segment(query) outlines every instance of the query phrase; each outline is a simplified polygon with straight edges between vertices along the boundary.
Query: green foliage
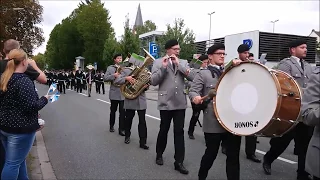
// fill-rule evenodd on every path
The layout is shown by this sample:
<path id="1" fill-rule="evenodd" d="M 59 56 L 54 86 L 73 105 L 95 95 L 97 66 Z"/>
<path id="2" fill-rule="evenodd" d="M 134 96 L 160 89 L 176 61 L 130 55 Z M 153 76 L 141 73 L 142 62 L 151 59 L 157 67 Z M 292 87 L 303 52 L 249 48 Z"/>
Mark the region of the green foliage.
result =
<path id="1" fill-rule="evenodd" d="M 50 69 L 57 69 L 61 67 L 60 62 L 59 49 L 59 41 L 58 43 L 59 32 L 61 25 L 62 24 L 57 24 L 53 29 L 50 34 L 50 37 L 47 43 L 46 48 L 45 56 Z"/>
<path id="2" fill-rule="evenodd" d="M 119 42 L 117 42 L 114 32 L 113 34 L 112 32 L 105 42 L 103 53 L 103 61 L 105 62 L 106 66 L 113 64 L 113 56 L 118 53 L 121 53 L 121 48 Z M 122 57 L 125 58 L 127 57 Z"/>
<path id="3" fill-rule="evenodd" d="M 46 62 L 44 54 L 40 53 L 37 54 L 37 55 L 32 58 L 34 61 L 35 59 L 35 61 L 37 65 L 40 69 L 44 70 L 46 65 Z"/>
<path id="4" fill-rule="evenodd" d="M 320 54 L 320 42 L 318 42 L 316 48 L 317 55 L 318 54 Z"/>
<path id="5" fill-rule="evenodd" d="M 157 28 L 156 24 L 150 20 L 146 20 L 148 21 L 145 21 L 143 26 L 139 26 L 135 28 L 135 32 L 138 37 L 139 37 L 139 35 L 143 34 L 148 32 L 155 31 Z M 138 38 L 139 39 L 139 43 L 140 47 L 146 47 L 148 46 L 148 42 L 146 41 L 142 41 Z"/>
<path id="6" fill-rule="evenodd" d="M 74 67 L 75 56 L 83 56 L 85 59 L 85 64 L 92 64 L 97 61 L 98 65 L 98 69 L 106 67 L 106 63 L 103 59 L 103 51 L 106 40 L 113 31 L 110 21 L 109 11 L 104 8 L 100 0 L 86 0 L 85 3 L 81 2 L 75 10 L 66 18 L 60 24 L 56 25 L 50 35 L 45 54 L 47 60 L 50 68 L 57 69 L 70 69 Z"/>
<path id="7" fill-rule="evenodd" d="M 15 39 L 19 41 L 21 45 L 21 47 L 25 50 L 27 54 L 31 55 L 34 49 L 40 46 L 44 41 L 43 32 L 42 28 L 37 25 L 43 20 L 42 18 L 43 8 L 40 4 L 38 0 L 0 0 L 0 49 L 3 50 L 3 42 L 8 39 Z M 18 8 L 24 8 L 20 10 L 14 10 L 13 8 Z"/>
<path id="8" fill-rule="evenodd" d="M 193 54 L 196 53 L 196 49 L 194 44 L 193 44 L 195 40 L 195 35 L 192 30 L 188 29 L 190 28 L 185 28 L 185 25 L 184 20 L 179 18 L 180 19 L 175 19 L 174 23 L 173 25 L 167 24 L 167 30 L 163 36 L 159 38 L 159 42 L 158 42 L 161 48 L 160 50 L 162 54 L 160 56 L 164 55 L 165 51 L 164 46 L 166 41 L 170 40 L 171 39 L 177 39 L 179 43 L 181 49 L 180 56 L 181 59 L 192 59 Z"/>
<path id="9" fill-rule="evenodd" d="M 153 31 L 155 31 L 157 28 L 156 24 L 150 20 L 146 20 L 148 21 L 145 21 L 143 26 L 141 26 L 135 27 L 136 36 L 137 34 L 138 36 L 145 33 Z"/>
<path id="10" fill-rule="evenodd" d="M 103 55 L 103 50 L 106 40 L 109 36 L 112 31 L 110 20 L 109 11 L 104 8 L 100 0 L 92 0 L 89 5 L 83 7 L 81 11 L 78 15 L 76 21 L 77 19 L 77 28 L 83 38 L 84 46 L 84 51 L 82 56 L 86 58 L 86 62 L 90 63 L 97 62 L 99 67 L 106 67 L 106 62 L 102 61 Z"/>
<path id="11" fill-rule="evenodd" d="M 122 40 L 120 41 L 120 45 L 123 55 L 126 55 L 130 53 L 135 53 L 139 54 L 140 50 L 140 44 L 139 39 L 137 35 L 133 33 L 133 31 L 129 26 L 129 18 L 126 18 L 126 20 L 124 30 L 124 35 L 122 36 Z"/>

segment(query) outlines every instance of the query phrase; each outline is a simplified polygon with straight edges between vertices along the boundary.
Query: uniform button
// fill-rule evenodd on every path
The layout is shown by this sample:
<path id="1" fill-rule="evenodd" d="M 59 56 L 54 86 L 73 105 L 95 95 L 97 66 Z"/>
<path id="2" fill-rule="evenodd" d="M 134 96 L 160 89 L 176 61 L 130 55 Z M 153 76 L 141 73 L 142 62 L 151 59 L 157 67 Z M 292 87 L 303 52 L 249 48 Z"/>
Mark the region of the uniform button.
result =
<path id="1" fill-rule="evenodd" d="M 308 76 L 303 76 L 306 78 Z"/>
<path id="2" fill-rule="evenodd" d="M 177 83 L 176 80 L 175 83 Z"/>
<path id="3" fill-rule="evenodd" d="M 176 93 L 177 95 L 177 92 Z"/>

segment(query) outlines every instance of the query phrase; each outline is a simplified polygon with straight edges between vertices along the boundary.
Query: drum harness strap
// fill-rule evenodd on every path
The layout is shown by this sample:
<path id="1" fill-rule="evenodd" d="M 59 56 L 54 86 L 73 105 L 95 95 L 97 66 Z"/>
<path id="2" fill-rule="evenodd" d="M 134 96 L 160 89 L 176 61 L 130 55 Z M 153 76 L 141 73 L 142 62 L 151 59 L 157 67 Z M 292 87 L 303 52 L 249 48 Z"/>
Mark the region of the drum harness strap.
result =
<path id="1" fill-rule="evenodd" d="M 208 68 L 208 71 L 209 69 L 212 75 L 212 78 L 220 78 L 220 77 L 222 74 L 222 70 L 221 70 L 216 67 L 210 66 L 206 67 Z M 207 106 L 210 102 L 212 99 L 208 99 L 204 100 L 202 104 L 198 104 L 201 106 L 199 108 L 203 109 L 203 110 L 207 108 Z"/>

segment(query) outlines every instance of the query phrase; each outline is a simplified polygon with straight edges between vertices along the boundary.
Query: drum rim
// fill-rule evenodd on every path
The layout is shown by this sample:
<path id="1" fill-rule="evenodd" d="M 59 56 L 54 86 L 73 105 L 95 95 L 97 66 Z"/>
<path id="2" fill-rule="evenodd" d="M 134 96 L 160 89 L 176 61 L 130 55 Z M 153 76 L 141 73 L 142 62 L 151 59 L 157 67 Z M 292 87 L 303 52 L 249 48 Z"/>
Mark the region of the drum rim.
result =
<path id="1" fill-rule="evenodd" d="M 303 97 L 301 88 L 295 79 L 289 74 L 281 70 L 276 70 L 276 72 L 280 72 L 286 75 L 293 80 L 293 82 L 298 90 L 300 98 L 300 102 L 302 105 L 302 99 Z M 295 122 L 287 131 L 283 132 L 280 136 L 281 136 L 287 133 L 293 129 L 300 121 L 296 120 L 299 119 L 301 115 L 301 106 L 299 106 L 299 114 L 297 118 L 295 121 Z"/>
<path id="2" fill-rule="evenodd" d="M 272 125 L 272 119 L 279 113 L 281 105 L 282 100 L 282 96 L 278 95 L 281 93 L 281 87 L 279 81 L 274 72 L 276 72 L 276 70 L 269 68 L 266 66 L 256 62 L 250 61 L 243 61 L 245 62 L 241 62 L 238 66 L 231 66 L 227 69 L 223 73 L 220 77 L 216 85 L 216 92 L 218 92 L 219 84 L 220 86 L 221 81 L 226 74 L 227 73 L 232 69 L 241 65 L 242 64 L 255 64 L 260 66 L 267 70 L 270 74 L 274 81 L 275 82 L 278 93 L 277 104 L 275 111 L 268 124 L 259 131 L 255 133 L 249 135 L 245 135 L 234 132 L 227 128 L 221 120 L 221 119 L 217 111 L 216 102 L 216 97 L 217 96 L 213 97 L 213 105 L 214 113 L 219 123 L 224 129 L 233 134 L 240 136 L 249 136 L 253 135 L 260 134 L 265 130 Z"/>

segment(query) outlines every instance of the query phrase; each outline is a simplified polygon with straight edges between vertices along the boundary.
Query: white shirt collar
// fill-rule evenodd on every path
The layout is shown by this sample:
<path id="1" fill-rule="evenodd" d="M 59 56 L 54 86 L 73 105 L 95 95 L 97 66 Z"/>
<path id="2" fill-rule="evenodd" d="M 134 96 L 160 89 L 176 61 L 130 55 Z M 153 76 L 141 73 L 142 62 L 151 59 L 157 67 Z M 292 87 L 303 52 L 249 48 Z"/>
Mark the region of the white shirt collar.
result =
<path id="1" fill-rule="evenodd" d="M 301 62 L 300 58 L 299 58 L 295 56 L 290 56 L 295 60 L 296 60 L 299 65 L 301 66 Z"/>

